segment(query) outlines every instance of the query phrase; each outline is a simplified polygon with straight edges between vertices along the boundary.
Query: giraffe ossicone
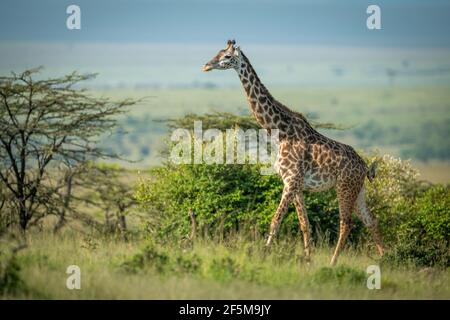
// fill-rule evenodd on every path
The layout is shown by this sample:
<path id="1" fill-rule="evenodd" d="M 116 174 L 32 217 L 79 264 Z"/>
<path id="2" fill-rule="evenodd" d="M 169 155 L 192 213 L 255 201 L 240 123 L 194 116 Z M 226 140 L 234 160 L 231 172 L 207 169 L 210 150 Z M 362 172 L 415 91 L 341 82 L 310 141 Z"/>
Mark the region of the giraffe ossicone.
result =
<path id="1" fill-rule="evenodd" d="M 331 265 L 335 264 L 351 228 L 351 218 L 354 210 L 370 231 L 380 254 L 383 255 L 384 251 L 377 220 L 366 205 L 364 184 L 366 178 L 371 180 L 375 178 L 375 162 L 369 168 L 364 161 L 351 146 L 336 141 L 325 136 L 314 129 L 303 115 L 288 108 L 274 98 L 260 80 L 249 60 L 233 40 L 228 40 L 226 47 L 218 52 L 212 59 L 203 66 L 203 71 L 235 69 L 244 89 L 253 115 L 260 126 L 269 131 L 273 129 L 279 129 L 279 145 L 276 169 L 283 182 L 284 187 L 280 203 L 272 220 L 266 246 L 272 243 L 290 203 L 294 203 L 303 235 L 305 254 L 309 260 L 311 249 L 311 232 L 302 194 L 304 190 L 319 191 L 336 188 L 339 204 L 340 217 L 339 236 L 337 245 L 331 260 Z"/>

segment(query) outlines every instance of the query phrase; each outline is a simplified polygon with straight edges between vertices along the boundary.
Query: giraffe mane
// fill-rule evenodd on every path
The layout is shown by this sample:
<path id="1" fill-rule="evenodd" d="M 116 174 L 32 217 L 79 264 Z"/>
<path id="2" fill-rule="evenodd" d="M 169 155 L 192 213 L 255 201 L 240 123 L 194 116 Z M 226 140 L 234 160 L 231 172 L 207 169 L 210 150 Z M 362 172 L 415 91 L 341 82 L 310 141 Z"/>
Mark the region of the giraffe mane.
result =
<path id="1" fill-rule="evenodd" d="M 272 98 L 275 103 L 275 107 L 276 107 L 292 116 L 296 117 L 310 125 L 307 119 L 303 113 L 295 111 L 286 106 L 273 97 L 267 88 L 263 85 L 258 76 L 258 75 L 247 57 L 241 49 L 241 54 L 244 60 L 248 65 L 251 70 L 255 76 L 257 81 L 259 81 L 262 85 L 264 91 L 265 89 L 265 93 L 268 97 Z"/>

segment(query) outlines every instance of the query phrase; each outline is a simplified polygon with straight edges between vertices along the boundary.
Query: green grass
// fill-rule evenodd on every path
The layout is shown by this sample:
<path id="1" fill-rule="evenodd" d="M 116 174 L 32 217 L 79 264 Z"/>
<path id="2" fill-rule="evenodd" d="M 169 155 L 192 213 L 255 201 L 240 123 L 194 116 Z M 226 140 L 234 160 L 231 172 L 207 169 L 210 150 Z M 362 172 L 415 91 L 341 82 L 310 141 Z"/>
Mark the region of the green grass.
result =
<path id="1" fill-rule="evenodd" d="M 221 242 L 201 239 L 192 246 L 188 243 L 157 245 L 144 240 L 123 241 L 101 237 L 92 237 L 66 232 L 64 236 L 44 233 L 29 236 L 28 247 L 18 253 L 18 262 L 21 267 L 20 274 L 26 289 L 14 293 L 4 294 L 2 298 L 49 299 L 407 299 L 450 299 L 450 270 L 420 269 L 410 266 L 395 268 L 381 263 L 382 282 L 380 290 L 367 290 L 366 285 L 366 266 L 380 263 L 374 252 L 366 248 L 345 248 L 336 268 L 328 268 L 333 248 L 326 245 L 317 247 L 310 265 L 303 260 L 300 241 L 280 241 L 269 251 L 265 250 L 261 239 L 255 242 L 237 236 L 232 240 Z M 81 290 L 68 290 L 65 285 L 67 277 L 66 268 L 73 263 L 81 268 Z"/>

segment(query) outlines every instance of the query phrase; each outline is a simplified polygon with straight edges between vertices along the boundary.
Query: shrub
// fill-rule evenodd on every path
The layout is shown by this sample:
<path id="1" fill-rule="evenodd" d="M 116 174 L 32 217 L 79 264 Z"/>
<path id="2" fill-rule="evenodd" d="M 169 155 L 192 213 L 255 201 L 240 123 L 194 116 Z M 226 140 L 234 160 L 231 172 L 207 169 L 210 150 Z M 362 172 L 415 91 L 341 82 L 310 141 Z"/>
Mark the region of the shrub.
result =
<path id="1" fill-rule="evenodd" d="M 16 256 L 15 250 L 7 250 L 3 247 L 0 252 L 0 294 L 14 293 L 25 290 L 25 285 L 23 281 L 20 276 L 20 272 L 21 268 Z"/>
<path id="2" fill-rule="evenodd" d="M 176 250 L 172 250 L 170 251 L 162 249 L 156 245 L 152 244 L 147 244 L 141 251 L 122 263 L 121 268 L 125 271 L 131 273 L 136 273 L 142 270 L 150 269 L 159 273 L 193 274 L 198 272 L 201 266 L 202 262 L 200 258 L 196 254 L 187 252 L 180 252 Z"/>
<path id="3" fill-rule="evenodd" d="M 229 232 L 248 230 L 263 236 L 267 231 L 273 215 L 278 205 L 283 187 L 281 180 L 275 175 L 260 175 L 259 165 L 207 165 L 203 164 L 174 166 L 167 164 L 151 170 L 151 179 L 140 181 L 135 196 L 138 202 L 149 214 L 149 230 L 157 234 L 160 239 L 186 236 L 190 231 L 189 208 L 195 212 L 201 232 L 209 236 L 219 233 L 226 236 Z M 378 161 L 377 175 L 373 183 L 366 182 L 368 193 L 367 199 L 369 206 L 380 221 L 380 227 L 387 244 L 396 243 L 399 228 L 410 218 L 414 201 L 426 188 L 417 178 L 417 173 L 407 161 L 402 161 L 389 156 L 368 158 L 367 162 Z M 316 194 L 305 192 L 305 203 L 315 240 L 324 235 L 333 242 L 337 237 L 339 214 L 338 204 L 334 189 Z M 280 228 L 280 235 L 298 235 L 299 229 L 297 216 L 292 204 Z M 350 241 L 356 243 L 363 237 L 367 237 L 367 232 L 359 220 L 355 218 L 355 226 L 350 235 Z"/>
<path id="4" fill-rule="evenodd" d="M 418 179 L 418 172 L 414 169 L 409 161 L 404 161 L 389 155 L 385 155 L 381 157 L 374 156 L 367 159 L 368 164 L 377 160 L 376 177 L 372 183 L 366 182 L 367 193 L 366 200 L 370 209 L 379 220 L 380 227 L 385 242 L 389 244 L 397 241 L 398 228 L 409 219 L 414 199 L 427 188 Z"/>
<path id="5" fill-rule="evenodd" d="M 202 264 L 202 260 L 195 254 L 189 253 L 184 253 L 184 254 L 176 256 L 175 261 L 175 269 L 176 273 L 181 273 L 185 274 L 187 273 L 192 274 L 196 274 L 200 269 Z"/>
<path id="6" fill-rule="evenodd" d="M 238 276 L 240 272 L 239 267 L 235 261 L 230 257 L 226 256 L 221 258 L 214 258 L 211 263 L 209 267 L 209 272 L 214 279 L 221 282 L 225 282 L 229 281 Z"/>
<path id="7" fill-rule="evenodd" d="M 155 246 L 147 245 L 138 253 L 133 256 L 122 264 L 123 269 L 128 272 L 134 273 L 149 267 L 154 269 L 160 273 L 164 272 L 167 268 L 169 263 L 169 257 L 167 253 L 159 251 Z"/>
<path id="8" fill-rule="evenodd" d="M 430 188 L 418 197 L 413 208 L 415 212 L 405 224 L 402 231 L 404 233 L 416 233 L 424 242 L 441 241 L 447 241 L 448 243 L 450 232 L 450 187 L 448 186 L 437 185 Z"/>
<path id="9" fill-rule="evenodd" d="M 150 218 L 148 229 L 157 234 L 157 238 L 176 237 L 181 238 L 190 233 L 189 209 L 194 210 L 201 234 L 211 236 L 219 233 L 223 236 L 235 231 L 251 231 L 263 236 L 268 230 L 271 220 L 280 200 L 283 187 L 281 180 L 275 175 L 260 175 L 259 165 L 211 165 L 199 164 L 193 165 L 165 166 L 153 169 L 151 173 L 151 178 L 140 182 L 135 194 L 136 199 L 149 214 Z M 305 193 L 305 199 L 312 230 L 322 233 L 329 233 L 331 239 L 335 239 L 338 225 L 338 207 L 334 190 L 322 193 Z M 299 225 L 295 209 L 291 206 L 280 230 L 280 234 L 299 234 Z"/>
<path id="10" fill-rule="evenodd" d="M 325 267 L 321 268 L 317 271 L 311 276 L 310 281 L 313 284 L 320 284 L 330 283 L 334 285 L 338 284 L 341 285 L 343 284 L 348 285 L 362 286 L 365 285 L 366 279 L 366 275 L 364 271 L 358 270 L 342 265 L 333 268 L 329 267 Z"/>
<path id="11" fill-rule="evenodd" d="M 450 226 L 450 188 L 439 185 L 430 188 L 416 198 L 405 221 L 398 229 L 398 238 L 391 252 L 386 256 L 386 260 L 397 264 L 406 263 L 411 263 L 421 266 L 429 266 L 450 267 L 450 248 L 449 244 Z"/>

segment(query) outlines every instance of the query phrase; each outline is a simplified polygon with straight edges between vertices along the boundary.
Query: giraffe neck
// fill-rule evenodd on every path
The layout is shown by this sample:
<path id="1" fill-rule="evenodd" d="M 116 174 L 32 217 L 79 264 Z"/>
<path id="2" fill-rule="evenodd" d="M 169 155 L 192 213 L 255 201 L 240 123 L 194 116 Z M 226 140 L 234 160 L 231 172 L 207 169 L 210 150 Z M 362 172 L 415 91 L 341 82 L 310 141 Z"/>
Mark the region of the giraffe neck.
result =
<path id="1" fill-rule="evenodd" d="M 259 125 L 265 129 L 279 129 L 280 138 L 294 135 L 298 135 L 304 131 L 305 134 L 312 133 L 310 125 L 304 117 L 300 114 L 292 111 L 276 100 L 262 83 L 246 56 L 241 52 L 242 56 L 241 63 L 236 69 L 245 91 L 251 110 Z M 297 130 L 299 129 L 306 129 L 308 130 Z"/>

